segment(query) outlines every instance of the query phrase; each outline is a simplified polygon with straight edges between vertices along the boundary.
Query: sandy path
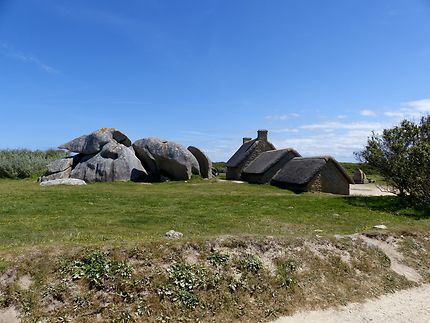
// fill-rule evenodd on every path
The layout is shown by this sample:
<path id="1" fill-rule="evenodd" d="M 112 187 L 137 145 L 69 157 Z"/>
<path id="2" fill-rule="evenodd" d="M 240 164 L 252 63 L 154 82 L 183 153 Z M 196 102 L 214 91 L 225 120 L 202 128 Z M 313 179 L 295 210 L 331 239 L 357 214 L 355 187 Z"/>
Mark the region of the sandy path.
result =
<path id="1" fill-rule="evenodd" d="M 396 194 L 389 192 L 388 192 L 387 188 L 373 183 L 368 183 L 370 184 L 351 184 L 350 187 L 350 195 L 361 196 L 393 196 Z"/>
<path id="2" fill-rule="evenodd" d="M 273 322 L 280 323 L 306 323 L 311 322 L 330 323 L 361 322 L 378 322 L 415 323 L 430 322 L 430 308 L 429 304 L 430 294 L 430 285 L 427 284 L 420 287 L 402 291 L 392 294 L 385 295 L 376 300 L 371 300 L 361 304 L 354 303 L 338 309 L 334 309 L 306 312 L 302 312 L 292 316 L 281 318 Z"/>

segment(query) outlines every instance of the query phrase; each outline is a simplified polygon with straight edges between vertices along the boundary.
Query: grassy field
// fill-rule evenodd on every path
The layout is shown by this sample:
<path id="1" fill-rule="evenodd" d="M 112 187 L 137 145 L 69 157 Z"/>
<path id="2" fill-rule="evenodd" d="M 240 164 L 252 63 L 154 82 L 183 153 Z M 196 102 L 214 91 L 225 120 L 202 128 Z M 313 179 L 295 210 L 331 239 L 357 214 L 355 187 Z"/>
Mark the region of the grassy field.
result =
<path id="1" fill-rule="evenodd" d="M 374 168 L 369 165 L 361 163 L 343 162 L 341 162 L 342 167 L 344 168 L 351 177 L 353 177 L 355 173 L 358 168 L 362 170 L 365 173 L 368 180 L 374 181 L 378 183 L 384 183 L 385 181 L 377 169 Z"/>
<path id="2" fill-rule="evenodd" d="M 0 180 L 0 245 L 2 249 L 19 246 L 56 243 L 98 243 L 126 241 L 143 241 L 163 239 L 165 232 L 171 229 L 182 232 L 187 239 L 207 239 L 222 235 L 244 235 L 303 236 L 315 234 L 314 230 L 322 230 L 322 234 L 347 234 L 369 230 L 376 224 L 385 224 L 392 230 L 430 230 L 430 221 L 424 212 L 407 208 L 395 197 L 348 197 L 308 193 L 299 195 L 267 185 L 240 184 L 215 180 L 209 181 L 196 179 L 188 182 L 173 182 L 152 184 L 126 183 L 99 183 L 78 187 L 41 187 L 31 180 Z"/>
<path id="3" fill-rule="evenodd" d="M 417 285 L 392 269 L 390 258 L 379 249 L 370 247 L 360 238 L 348 234 L 358 233 L 379 241 L 395 241 L 404 258 L 404 263 L 417 272 L 424 282 L 430 282 L 430 235 L 430 220 L 427 211 L 410 209 L 396 197 L 349 197 L 326 194 L 297 194 L 267 185 L 254 185 L 217 180 L 193 179 L 187 182 L 171 182 L 151 184 L 135 183 L 100 183 L 75 187 L 41 187 L 33 180 L 0 180 L 0 322 L 4 308 L 10 310 L 26 322 L 92 322 L 96 321 L 119 322 L 159 321 L 164 322 L 193 321 L 217 322 L 224 321 L 269 321 L 281 315 L 288 315 L 303 309 L 342 305 Z M 185 236 L 179 240 L 168 240 L 163 235 L 170 229 L 182 232 Z M 377 224 L 386 224 L 387 232 L 377 233 L 371 228 Z"/>

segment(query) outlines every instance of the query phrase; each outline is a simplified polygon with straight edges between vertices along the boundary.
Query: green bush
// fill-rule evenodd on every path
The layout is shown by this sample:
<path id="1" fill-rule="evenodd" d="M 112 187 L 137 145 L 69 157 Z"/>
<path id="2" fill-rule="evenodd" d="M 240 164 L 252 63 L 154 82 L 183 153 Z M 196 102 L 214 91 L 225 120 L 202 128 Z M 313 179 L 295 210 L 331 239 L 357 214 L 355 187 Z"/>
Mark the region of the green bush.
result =
<path id="1" fill-rule="evenodd" d="M 341 166 L 345 169 L 350 176 L 353 177 L 357 169 L 361 169 L 366 175 L 369 179 L 373 179 L 377 178 L 377 179 L 381 178 L 380 171 L 379 173 L 378 169 L 372 166 L 367 163 L 360 163 L 344 162 L 340 162 Z"/>
<path id="2" fill-rule="evenodd" d="M 225 162 L 213 162 L 212 165 L 215 170 L 219 173 L 226 173 L 226 167 Z"/>
<path id="3" fill-rule="evenodd" d="M 107 253 L 96 251 L 86 256 L 79 260 L 77 260 L 70 264 L 65 263 L 60 270 L 61 272 L 70 274 L 73 280 L 84 279 L 88 281 L 91 288 L 101 289 L 108 280 L 113 280 L 116 278 L 127 279 L 131 278 L 133 269 L 129 263 L 118 261 L 111 259 Z"/>
<path id="4" fill-rule="evenodd" d="M 397 126 L 388 129 L 384 129 L 381 135 L 374 134 L 370 137 L 363 151 L 355 153 L 359 160 L 367 163 L 378 170 L 388 183 L 398 190 L 401 197 L 406 199 L 416 205 L 430 207 L 430 191 L 427 186 L 430 180 L 430 115 L 422 118 L 419 123 L 404 120 Z"/>
<path id="5" fill-rule="evenodd" d="M 21 178 L 36 177 L 41 175 L 47 170 L 47 164 L 56 159 L 69 156 L 69 154 L 60 150 L 52 150 L 42 151 L 38 150 L 34 151 L 25 149 L 7 149 L 5 150 L 0 150 L 0 178 L 10 178 L 14 179 Z"/>
<path id="6" fill-rule="evenodd" d="M 173 284 L 182 289 L 191 291 L 204 285 L 206 276 L 205 277 L 206 272 L 205 268 L 200 266 L 192 265 L 185 263 L 179 263 L 174 265 L 168 269 L 169 277 Z"/>
<path id="7" fill-rule="evenodd" d="M 193 265 L 181 262 L 173 265 L 167 270 L 168 274 L 168 283 L 158 288 L 157 293 L 161 299 L 166 298 L 172 301 L 183 305 L 188 308 L 195 308 L 199 303 L 198 297 L 195 293 L 196 290 L 203 290 L 209 287 L 209 279 L 207 270 L 205 267 L 198 265 Z"/>
<path id="8" fill-rule="evenodd" d="M 224 266 L 226 265 L 229 260 L 229 255 L 227 254 L 223 254 L 217 251 L 213 252 L 207 258 L 212 265 L 217 267 Z"/>
<path id="9" fill-rule="evenodd" d="M 277 277 L 279 282 L 281 286 L 287 288 L 291 288 L 297 285 L 297 279 L 296 274 L 297 276 L 298 267 L 299 267 L 296 261 L 292 260 L 289 260 L 285 261 L 280 261 L 277 267 Z"/>
<path id="10" fill-rule="evenodd" d="M 263 265 L 261 261 L 255 256 L 251 254 L 246 255 L 240 259 L 239 265 L 240 269 L 244 270 L 251 273 L 258 273 L 263 267 Z"/>

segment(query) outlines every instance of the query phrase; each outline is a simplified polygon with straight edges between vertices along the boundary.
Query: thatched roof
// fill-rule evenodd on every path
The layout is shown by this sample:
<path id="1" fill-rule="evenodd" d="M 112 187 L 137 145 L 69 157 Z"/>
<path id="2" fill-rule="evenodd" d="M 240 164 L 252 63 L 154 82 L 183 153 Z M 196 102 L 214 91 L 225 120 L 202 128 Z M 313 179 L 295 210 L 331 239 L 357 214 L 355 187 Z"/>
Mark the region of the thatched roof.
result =
<path id="1" fill-rule="evenodd" d="M 337 161 L 329 156 L 325 157 L 306 157 L 308 158 L 298 157 L 294 158 L 290 161 L 274 176 L 273 181 L 293 185 L 300 186 L 305 185 L 311 181 L 321 170 L 325 166 L 327 162 L 332 161 L 338 169 L 351 185 L 353 182 L 351 178 Z"/>
<path id="2" fill-rule="evenodd" d="M 225 167 L 234 168 L 241 166 L 245 163 L 255 150 L 260 144 L 266 144 L 263 150 L 273 150 L 277 149 L 267 140 L 268 131 L 261 129 L 257 131 L 257 138 L 252 140 L 246 140 L 242 145 L 231 158 L 227 162 Z M 247 137 L 243 139 L 248 139 Z"/>
<path id="3" fill-rule="evenodd" d="M 254 139 L 244 143 L 236 152 L 226 163 L 226 167 L 238 167 L 254 150 L 257 144 L 257 139 Z"/>
<path id="4" fill-rule="evenodd" d="M 295 157 L 299 157 L 301 156 L 296 150 L 288 148 L 289 149 L 275 150 L 267 151 L 262 153 L 243 170 L 244 173 L 255 174 L 262 174 L 264 173 L 277 163 L 283 158 L 290 154 Z"/>

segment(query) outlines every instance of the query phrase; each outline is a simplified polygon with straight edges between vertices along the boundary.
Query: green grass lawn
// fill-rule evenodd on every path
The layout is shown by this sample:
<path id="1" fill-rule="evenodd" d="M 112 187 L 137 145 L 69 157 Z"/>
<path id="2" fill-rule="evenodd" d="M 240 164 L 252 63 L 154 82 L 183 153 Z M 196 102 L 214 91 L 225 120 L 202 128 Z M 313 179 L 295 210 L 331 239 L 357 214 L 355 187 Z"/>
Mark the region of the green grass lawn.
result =
<path id="1" fill-rule="evenodd" d="M 308 308 L 338 306 L 414 286 L 413 282 L 392 271 L 390 259 L 379 249 L 370 247 L 359 238 L 353 237 L 332 238 L 334 234 L 345 234 L 370 231 L 375 224 L 385 224 L 401 249 L 407 264 L 419 272 L 425 282 L 429 282 L 430 219 L 425 212 L 406 208 L 397 197 L 351 197 L 308 193 L 299 195 L 268 185 L 237 184 L 229 181 L 193 179 L 187 182 L 168 182 L 149 185 L 140 183 L 98 183 L 85 186 L 40 187 L 34 180 L 0 180 L 0 309 L 14 309 L 24 322 L 93 322 L 97 320 L 113 322 L 197 321 L 214 322 L 246 321 L 253 322 L 267 321 Z M 184 237 L 178 240 L 168 240 L 163 236 L 170 228 L 182 232 Z M 368 236 L 384 241 L 388 234 L 368 232 Z"/>
<path id="2" fill-rule="evenodd" d="M 318 235 L 345 234 L 367 231 L 377 224 L 386 224 L 391 231 L 430 231 L 430 219 L 425 212 L 407 208 L 395 197 L 347 197 L 325 194 L 307 193 L 298 195 L 288 191 L 266 185 L 255 185 L 194 179 L 188 182 L 172 182 L 151 184 L 133 183 L 99 183 L 78 187 L 61 186 L 51 187 L 40 187 L 36 182 L 28 180 L 0 180 L 0 245 L 2 249 L 20 246 L 75 243 L 79 244 L 137 242 L 164 239 L 164 233 L 171 229 L 182 232 L 185 239 L 197 240 L 208 239 L 221 235 L 296 236 L 316 235 L 314 230 L 324 230 Z"/>
<path id="3" fill-rule="evenodd" d="M 382 175 L 380 174 L 378 170 L 367 164 L 360 163 L 342 162 L 340 163 L 345 170 L 346 170 L 349 175 L 353 178 L 353 177 L 355 173 L 358 168 L 362 170 L 365 173 L 368 180 L 375 181 L 376 183 L 383 184 L 386 182 Z"/>

